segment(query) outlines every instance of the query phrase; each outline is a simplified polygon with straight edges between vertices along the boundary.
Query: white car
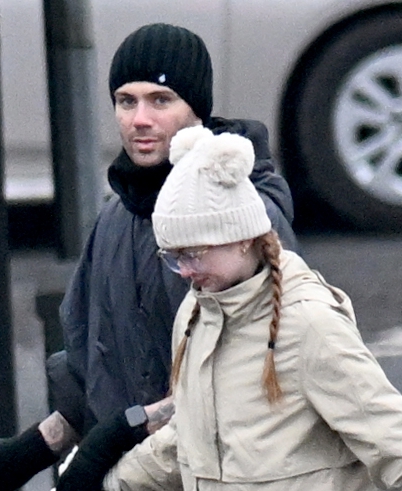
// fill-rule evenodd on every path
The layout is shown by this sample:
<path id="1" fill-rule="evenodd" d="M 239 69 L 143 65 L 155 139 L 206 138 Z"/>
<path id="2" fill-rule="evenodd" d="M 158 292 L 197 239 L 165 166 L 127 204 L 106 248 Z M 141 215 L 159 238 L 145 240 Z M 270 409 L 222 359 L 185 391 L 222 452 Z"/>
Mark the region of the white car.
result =
<path id="1" fill-rule="evenodd" d="M 360 230 L 397 231 L 402 230 L 402 0 L 181 0 L 136 2 L 132 0 L 93 0 L 93 23 L 98 54 L 99 117 L 106 166 L 118 143 L 107 86 L 108 67 L 114 51 L 127 34 L 143 24 L 153 22 L 169 22 L 185 26 L 202 35 L 212 55 L 215 75 L 215 98 L 214 113 L 227 117 L 248 117 L 265 122 L 271 134 L 270 147 L 291 187 L 295 200 L 296 214 L 306 212 L 305 202 L 314 199 L 315 206 L 323 203 Z M 49 148 L 47 115 L 45 66 L 42 43 L 43 30 L 40 0 L 2 0 L 2 60 L 5 133 L 9 162 L 14 162 L 13 151 L 30 155 L 30 148 L 46 156 Z"/>

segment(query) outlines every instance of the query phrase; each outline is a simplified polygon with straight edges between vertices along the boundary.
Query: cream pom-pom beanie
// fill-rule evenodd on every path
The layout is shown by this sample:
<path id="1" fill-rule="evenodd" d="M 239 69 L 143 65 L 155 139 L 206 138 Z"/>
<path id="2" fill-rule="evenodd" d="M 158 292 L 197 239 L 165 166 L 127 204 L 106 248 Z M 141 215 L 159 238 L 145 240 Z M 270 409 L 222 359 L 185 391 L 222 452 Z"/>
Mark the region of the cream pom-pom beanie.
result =
<path id="1" fill-rule="evenodd" d="M 180 130 L 172 139 L 170 150 L 170 161 L 174 166 L 161 189 L 157 199 L 152 217 L 154 231 L 158 247 L 166 249 L 173 249 L 205 245 L 220 245 L 258 237 L 271 230 L 271 223 L 262 200 L 249 178 L 254 164 L 254 150 L 250 140 L 235 134 L 223 133 L 216 136 L 208 129 L 201 125 Z"/>

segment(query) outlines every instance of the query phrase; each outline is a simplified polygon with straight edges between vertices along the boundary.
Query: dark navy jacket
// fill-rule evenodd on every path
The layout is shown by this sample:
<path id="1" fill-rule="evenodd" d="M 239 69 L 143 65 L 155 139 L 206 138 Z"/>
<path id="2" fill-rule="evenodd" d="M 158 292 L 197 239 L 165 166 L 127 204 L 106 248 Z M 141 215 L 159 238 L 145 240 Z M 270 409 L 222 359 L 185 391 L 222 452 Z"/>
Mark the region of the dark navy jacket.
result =
<path id="1" fill-rule="evenodd" d="M 175 313 L 189 286 L 187 282 L 164 267 L 159 260 L 150 217 L 157 194 L 171 167 L 168 163 L 159 169 L 136 169 L 123 150 L 109 170 L 109 181 L 117 194 L 107 202 L 99 216 L 78 265 L 60 309 L 67 355 L 68 371 L 78 382 L 83 392 L 81 398 L 73 394 L 68 399 L 70 404 L 86 404 L 98 420 L 104 419 L 114 411 L 136 404 L 149 404 L 161 398 L 167 393 L 171 356 L 171 331 Z M 269 216 L 285 247 L 294 250 L 298 247 L 291 227 L 293 207 L 289 189 L 283 178 L 274 172 L 268 149 L 268 135 L 265 126 L 258 122 L 213 118 L 209 127 L 216 133 L 227 131 L 238 133 L 251 139 L 255 147 L 256 161 L 251 179 L 265 202 Z M 66 392 L 69 383 L 60 384 Z M 62 413 L 64 408 L 55 407 Z"/>

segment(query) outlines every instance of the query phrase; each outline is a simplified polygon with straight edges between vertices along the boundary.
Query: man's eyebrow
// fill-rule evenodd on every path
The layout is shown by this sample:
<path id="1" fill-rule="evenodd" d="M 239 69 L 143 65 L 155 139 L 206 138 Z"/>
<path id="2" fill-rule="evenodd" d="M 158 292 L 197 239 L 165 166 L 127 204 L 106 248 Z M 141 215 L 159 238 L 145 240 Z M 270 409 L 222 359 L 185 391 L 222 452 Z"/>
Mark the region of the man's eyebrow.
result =
<path id="1" fill-rule="evenodd" d="M 128 92 L 128 91 L 117 89 L 114 94 L 115 96 L 120 95 L 125 95 L 134 96 Z"/>
<path id="2" fill-rule="evenodd" d="M 161 89 L 155 89 L 154 91 L 146 93 L 144 97 L 152 97 L 162 95 L 170 95 L 177 96 L 176 92 L 168 88 L 163 88 Z M 129 90 L 125 90 L 117 89 L 115 92 L 115 96 L 120 95 L 125 95 L 133 97 L 138 97 L 138 94 L 132 94 Z"/>
<path id="3" fill-rule="evenodd" d="M 172 90 L 167 88 L 165 89 L 157 89 L 149 93 L 149 95 L 153 96 L 164 95 L 178 95 Z"/>

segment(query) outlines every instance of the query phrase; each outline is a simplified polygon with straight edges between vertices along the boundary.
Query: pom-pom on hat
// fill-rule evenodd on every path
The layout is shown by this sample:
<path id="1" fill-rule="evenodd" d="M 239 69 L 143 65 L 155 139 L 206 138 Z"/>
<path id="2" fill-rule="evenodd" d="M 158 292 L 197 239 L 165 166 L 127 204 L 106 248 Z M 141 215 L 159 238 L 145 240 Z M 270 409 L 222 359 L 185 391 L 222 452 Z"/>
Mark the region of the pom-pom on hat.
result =
<path id="1" fill-rule="evenodd" d="M 254 150 L 250 140 L 235 134 L 223 133 L 216 136 L 208 129 L 200 126 L 181 129 L 171 141 L 170 160 L 174 167 L 167 178 L 158 196 L 152 217 L 155 236 L 158 246 L 165 249 L 173 249 L 206 245 L 220 245 L 258 237 L 271 230 L 271 223 L 262 200 L 249 178 L 254 164 Z"/>
<path id="2" fill-rule="evenodd" d="M 213 99 L 212 77 L 213 73 L 211 59 L 205 44 L 199 36 L 185 28 L 163 23 L 156 23 L 143 26 L 126 37 L 116 51 L 111 64 L 109 75 L 109 89 L 113 103 L 115 103 L 115 91 L 124 84 L 132 82 L 150 82 L 168 87 L 176 92 L 192 109 L 197 117 L 201 119 L 204 124 L 209 120 L 212 109 Z"/>

